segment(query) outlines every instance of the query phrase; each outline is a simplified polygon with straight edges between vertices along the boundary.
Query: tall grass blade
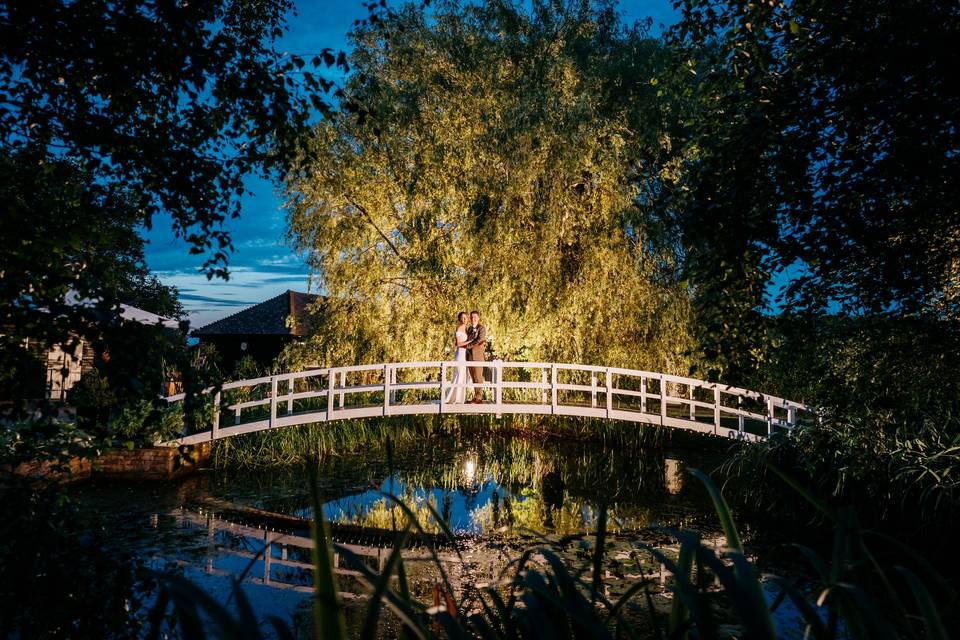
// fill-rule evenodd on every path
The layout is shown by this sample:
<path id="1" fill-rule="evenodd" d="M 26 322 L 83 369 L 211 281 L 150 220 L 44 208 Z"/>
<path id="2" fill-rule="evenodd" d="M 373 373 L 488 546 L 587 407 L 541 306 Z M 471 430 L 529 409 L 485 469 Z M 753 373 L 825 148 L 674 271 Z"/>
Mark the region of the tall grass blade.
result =
<path id="1" fill-rule="evenodd" d="M 719 490 L 709 477 L 698 469 L 689 469 L 690 473 L 700 480 L 708 491 L 719 519 L 729 548 L 739 553 L 743 553 L 743 547 L 728 505 Z"/>
<path id="2" fill-rule="evenodd" d="M 649 590 L 645 590 L 645 598 L 651 626 L 654 632 L 654 636 L 655 640 L 662 640 L 663 636 L 661 630 L 661 624 L 657 617 L 651 594 Z"/>
<path id="3" fill-rule="evenodd" d="M 242 588 L 241 583 L 235 579 L 233 583 L 233 587 L 232 591 L 236 594 L 237 610 L 237 620 L 241 628 L 247 631 L 255 630 L 259 630 L 258 621 L 247 596 Z M 247 635 L 247 637 L 259 637 L 259 633 L 252 635 Z"/>
<path id="4" fill-rule="evenodd" d="M 674 577 L 674 585 L 675 597 L 672 602 L 668 625 L 668 632 L 671 637 L 676 637 L 682 627 L 689 622 L 693 605 L 690 599 L 696 599 L 696 590 L 690 579 L 694 559 L 699 542 L 699 536 L 694 533 L 693 540 L 681 541 L 678 559 L 675 567 L 671 569 Z M 657 551 L 662 563 L 667 557 Z"/>
<path id="5" fill-rule="evenodd" d="M 451 593 L 453 593 L 452 585 L 433 544 L 429 543 L 429 533 L 424 529 L 411 509 L 401 500 L 397 497 L 389 494 L 384 494 L 384 497 L 395 504 L 404 514 L 410 524 L 428 541 L 425 546 L 430 554 L 435 566 L 436 566 L 443 582 L 443 586 Z M 403 564 L 401 563 L 398 569 L 398 574 L 401 584 L 401 595 L 407 597 L 406 591 L 407 587 L 405 577 Z"/>
<path id="6" fill-rule="evenodd" d="M 372 640 L 376 636 L 380 612 L 381 603 L 388 588 L 391 577 L 396 569 L 398 564 L 402 563 L 401 551 L 408 540 L 411 524 L 408 522 L 404 529 L 398 534 L 385 567 L 375 585 L 374 590 L 367 608 L 364 625 L 361 634 L 361 640 Z"/>
<path id="7" fill-rule="evenodd" d="M 541 552 L 550 565 L 553 572 L 555 583 L 561 598 L 561 609 L 574 625 L 575 630 L 579 630 L 592 638 L 609 638 L 609 633 L 599 620 L 592 602 L 585 599 L 578 587 L 578 581 L 571 576 L 564 564 L 554 553 L 545 550 Z M 598 592 L 594 590 L 590 592 L 594 597 Z"/>
<path id="8" fill-rule="evenodd" d="M 176 613 L 185 636 L 201 638 L 205 637 L 199 612 L 200 608 L 219 632 L 219 637 L 242 638 L 249 637 L 249 630 L 244 630 L 226 607 L 189 580 L 181 576 L 166 574 L 156 574 L 157 579 L 161 582 L 163 589 L 169 592 Z"/>
<path id="9" fill-rule="evenodd" d="M 797 544 L 790 545 L 799 550 L 805 557 L 817 573 L 821 581 L 826 582 L 830 580 L 830 570 L 822 558 L 812 549 L 804 545 Z"/>
<path id="10" fill-rule="evenodd" d="M 864 537 L 869 536 L 876 537 L 892 545 L 905 554 L 921 569 L 922 569 L 926 579 L 936 584 L 952 601 L 956 601 L 959 594 L 947 581 L 941 573 L 925 558 L 913 548 L 899 540 L 889 535 L 875 531 L 863 531 Z"/>
<path id="11" fill-rule="evenodd" d="M 414 601 L 408 597 L 402 597 L 389 588 L 382 593 L 384 600 L 389 608 L 400 620 L 406 630 L 421 638 L 425 638 L 429 635 L 414 607 L 416 607 L 422 611 L 427 609 L 423 605 Z M 372 589 L 380 577 L 367 567 L 363 559 L 348 548 L 335 544 L 334 548 L 352 567 L 361 574 L 361 579 Z"/>
<path id="12" fill-rule="evenodd" d="M 832 637 L 818 612 L 804 595 L 791 583 L 779 578 L 773 579 L 787 595 L 791 602 L 794 604 L 806 623 L 805 636 L 812 634 L 814 638 L 825 640 Z"/>
<path id="13" fill-rule="evenodd" d="M 278 640 L 294 640 L 293 634 L 286 622 L 278 617 L 273 615 L 271 615 L 266 617 L 266 621 L 270 624 L 276 634 Z"/>
<path id="14" fill-rule="evenodd" d="M 595 604 L 597 595 L 600 592 L 602 584 L 602 566 L 606 540 L 607 510 L 607 506 L 605 501 L 601 501 L 599 508 L 599 514 L 595 539 L 595 546 L 593 558 L 592 600 Z"/>
<path id="15" fill-rule="evenodd" d="M 342 607 L 339 598 L 339 590 L 333 566 L 333 553 L 328 525 L 323 514 L 323 506 L 320 500 L 316 469 L 315 465 L 309 465 L 308 470 L 311 488 L 311 495 L 314 517 L 311 523 L 311 532 L 313 540 L 312 561 L 314 568 L 314 620 L 316 632 L 320 638 L 332 640 L 346 640 L 346 625 Z"/>
<path id="16" fill-rule="evenodd" d="M 146 636 L 146 640 L 156 640 L 159 636 L 165 613 L 170 601 L 170 594 L 168 590 L 161 588 L 158 593 L 156 601 L 149 611 L 147 619 L 149 630 Z"/>
<path id="17" fill-rule="evenodd" d="M 948 640 L 949 635 L 943 625 L 938 609 L 929 592 L 924 585 L 914 573 L 902 566 L 894 567 L 905 579 L 918 605 L 920 612 L 920 616 L 924 623 L 925 637 L 929 640 Z"/>
<path id="18" fill-rule="evenodd" d="M 859 586 L 847 583 L 839 583 L 834 586 L 835 590 L 841 594 L 842 610 L 842 618 L 845 625 L 853 631 L 852 637 L 875 638 L 881 640 L 888 639 L 892 640 L 898 637 L 894 628 L 888 621 L 876 602 Z M 830 628 L 835 631 L 838 627 L 834 626 Z"/>

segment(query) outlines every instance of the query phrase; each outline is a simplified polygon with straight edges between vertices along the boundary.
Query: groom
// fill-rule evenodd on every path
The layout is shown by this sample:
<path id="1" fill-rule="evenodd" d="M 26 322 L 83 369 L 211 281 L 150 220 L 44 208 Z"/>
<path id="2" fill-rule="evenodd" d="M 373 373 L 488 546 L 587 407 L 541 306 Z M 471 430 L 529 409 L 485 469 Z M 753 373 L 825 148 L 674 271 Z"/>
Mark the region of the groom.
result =
<path id="1" fill-rule="evenodd" d="M 470 325 L 467 329 L 468 342 L 465 347 L 467 361 L 485 361 L 486 329 L 480 322 L 480 313 L 475 310 L 470 312 Z M 482 384 L 484 380 L 483 367 L 470 367 L 469 371 L 474 384 Z M 482 404 L 483 390 L 476 386 L 472 403 L 477 404 Z"/>

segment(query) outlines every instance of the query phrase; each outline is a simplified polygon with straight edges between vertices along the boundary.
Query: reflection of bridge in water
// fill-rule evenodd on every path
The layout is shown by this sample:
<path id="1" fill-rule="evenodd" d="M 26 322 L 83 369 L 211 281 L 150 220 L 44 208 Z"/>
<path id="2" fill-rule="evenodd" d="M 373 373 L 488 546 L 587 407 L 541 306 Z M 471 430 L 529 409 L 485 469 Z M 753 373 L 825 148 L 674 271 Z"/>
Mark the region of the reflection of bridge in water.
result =
<path id="1" fill-rule="evenodd" d="M 170 514 L 177 524 L 206 532 L 207 543 L 204 565 L 196 568 L 208 575 L 241 580 L 246 583 L 307 594 L 313 592 L 313 567 L 311 560 L 314 543 L 311 537 L 280 532 L 225 520 L 208 511 L 203 512 L 178 509 Z M 433 552 L 423 546 L 401 550 L 406 578 L 413 594 L 423 596 L 440 580 L 436 562 L 441 563 L 456 594 L 469 583 L 474 585 L 495 580 L 501 569 L 520 554 L 515 548 L 512 553 L 499 544 L 492 549 L 476 548 L 460 556 L 434 548 Z M 333 561 L 340 588 L 340 596 L 346 600 L 361 600 L 369 597 L 371 589 L 362 572 L 354 568 L 359 560 L 376 577 L 384 571 L 393 546 L 389 544 L 360 544 L 335 541 Z M 646 550 L 641 553 L 648 560 L 635 564 L 633 579 L 647 579 L 662 586 L 672 574 L 663 563 Z M 247 568 L 243 572 L 216 566 L 218 560 L 237 560 Z M 718 551 L 724 546 L 722 535 L 704 538 L 704 544 Z M 675 558 L 678 551 L 677 544 L 660 544 L 657 548 Z M 637 554 L 611 550 L 614 562 L 622 562 Z M 538 552 L 529 558 L 533 565 L 544 569 L 547 563 Z M 602 582 L 618 581 L 607 569 Z M 192 565 L 189 561 L 179 560 L 180 565 Z M 592 534 L 584 534 L 583 538 L 591 538 Z"/>
<path id="2" fill-rule="evenodd" d="M 212 390 L 214 416 L 210 429 L 161 444 L 192 444 L 283 427 L 348 419 L 402 415 L 481 414 L 500 416 L 508 414 L 586 417 L 669 427 L 752 442 L 762 440 L 779 431 L 789 431 L 812 419 L 815 411 L 807 405 L 745 389 L 680 376 L 629 369 L 568 364 L 496 361 L 468 363 L 486 370 L 483 384 L 466 383 L 468 394 L 479 387 L 486 397 L 482 404 L 448 402 L 455 385 L 450 381 L 458 363 L 441 361 L 396 363 L 325 368 L 225 383 L 219 390 Z M 185 399 L 182 393 L 166 399 L 172 403 Z"/>
<path id="3" fill-rule="evenodd" d="M 209 511 L 201 512 L 179 509 L 170 514 L 178 524 L 207 531 L 207 552 L 202 570 L 205 574 L 226 577 L 238 577 L 236 572 L 216 566 L 215 558 L 240 560 L 250 566 L 244 577 L 245 582 L 306 593 L 313 592 L 312 579 L 313 566 L 311 559 L 314 543 L 310 536 L 290 534 L 221 519 Z M 363 573 L 346 559 L 345 554 L 349 553 L 375 573 L 382 573 L 392 549 L 392 544 L 362 544 L 334 541 L 334 571 L 340 579 L 340 587 L 355 585 L 355 590 L 343 590 L 340 596 L 350 599 L 367 597 L 366 590 L 363 586 Z M 458 556 L 436 550 L 436 558 L 424 545 L 401 550 L 404 566 L 414 575 L 423 572 L 418 567 L 423 567 L 430 574 L 438 561 L 455 574 L 474 567 L 461 565 Z M 301 521 L 304 526 L 310 525 L 307 521 Z"/>

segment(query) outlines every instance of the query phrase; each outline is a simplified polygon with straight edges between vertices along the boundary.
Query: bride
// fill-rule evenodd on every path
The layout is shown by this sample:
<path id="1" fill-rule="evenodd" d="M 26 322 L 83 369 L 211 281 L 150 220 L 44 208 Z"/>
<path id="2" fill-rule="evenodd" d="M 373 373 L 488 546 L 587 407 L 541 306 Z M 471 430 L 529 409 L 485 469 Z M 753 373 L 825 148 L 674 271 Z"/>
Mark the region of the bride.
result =
<path id="1" fill-rule="evenodd" d="M 454 336 L 455 347 L 453 360 L 458 363 L 452 370 L 451 382 L 453 386 L 448 390 L 444 401 L 448 404 L 464 404 L 466 397 L 466 390 L 467 374 L 465 364 L 459 364 L 467 362 L 465 346 L 469 343 L 467 328 L 468 314 L 462 311 L 457 314 L 457 325 Z"/>

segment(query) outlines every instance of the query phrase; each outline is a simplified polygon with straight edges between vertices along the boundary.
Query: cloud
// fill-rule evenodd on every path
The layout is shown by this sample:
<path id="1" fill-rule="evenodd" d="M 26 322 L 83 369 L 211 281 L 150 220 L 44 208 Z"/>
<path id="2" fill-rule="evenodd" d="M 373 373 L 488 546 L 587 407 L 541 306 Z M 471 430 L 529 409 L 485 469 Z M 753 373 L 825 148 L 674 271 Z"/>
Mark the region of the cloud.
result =
<path id="1" fill-rule="evenodd" d="M 230 300 L 224 299 L 192 294 L 185 294 L 181 292 L 179 296 L 180 301 L 193 303 L 204 302 L 209 303 L 213 306 L 207 307 L 200 307 L 194 304 L 190 305 L 195 308 L 216 309 L 223 307 L 242 307 L 251 306 L 262 301 Z"/>

